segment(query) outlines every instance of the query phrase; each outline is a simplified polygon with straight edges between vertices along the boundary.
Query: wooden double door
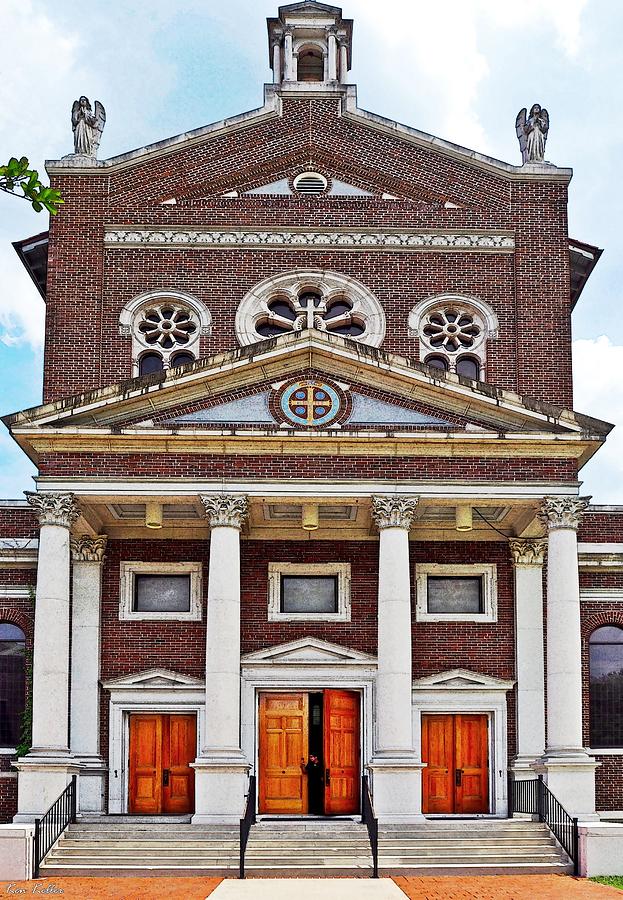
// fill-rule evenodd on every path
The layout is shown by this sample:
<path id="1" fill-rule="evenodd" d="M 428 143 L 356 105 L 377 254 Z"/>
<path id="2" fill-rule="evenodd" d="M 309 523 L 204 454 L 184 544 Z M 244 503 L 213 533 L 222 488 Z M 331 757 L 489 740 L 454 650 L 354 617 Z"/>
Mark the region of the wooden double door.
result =
<path id="1" fill-rule="evenodd" d="M 186 814 L 194 811 L 194 771 L 189 765 L 196 757 L 196 716 L 183 714 L 131 714 L 129 724 L 129 813 L 146 815 L 155 814 Z"/>
<path id="2" fill-rule="evenodd" d="M 318 692 L 280 693 L 265 693 L 260 695 L 259 713 L 259 813 L 300 815 L 311 813 L 330 815 L 358 813 L 360 808 L 360 696 L 357 692 L 326 689 Z"/>
<path id="3" fill-rule="evenodd" d="M 488 716 L 479 714 L 460 715 L 422 715 L 422 760 L 427 764 L 423 771 L 423 799 L 422 804 L 424 813 L 458 814 L 489 813 Z"/>

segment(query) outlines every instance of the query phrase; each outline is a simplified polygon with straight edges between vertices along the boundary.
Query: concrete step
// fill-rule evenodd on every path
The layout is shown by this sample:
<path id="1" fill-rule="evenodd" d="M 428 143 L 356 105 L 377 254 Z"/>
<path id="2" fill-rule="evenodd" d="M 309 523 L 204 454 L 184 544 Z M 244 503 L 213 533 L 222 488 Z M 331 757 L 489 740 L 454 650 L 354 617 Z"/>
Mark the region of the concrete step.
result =
<path id="1" fill-rule="evenodd" d="M 98 821 L 79 822 L 69 828 L 47 858 L 40 872 L 48 877 L 64 875 L 135 875 L 148 874 L 171 875 L 231 875 L 238 871 L 239 835 L 237 827 L 199 826 L 177 822 Z M 384 874 L 471 874 L 569 872 L 572 868 L 545 825 L 526 821 L 474 820 L 449 821 L 442 820 L 407 826 L 382 826 L 379 832 L 379 866 Z M 246 856 L 246 868 L 249 875 L 267 876 L 278 871 L 293 875 L 345 875 L 370 870 L 372 862 L 367 830 L 362 824 L 350 820 L 309 821 L 262 821 L 251 828 Z"/>

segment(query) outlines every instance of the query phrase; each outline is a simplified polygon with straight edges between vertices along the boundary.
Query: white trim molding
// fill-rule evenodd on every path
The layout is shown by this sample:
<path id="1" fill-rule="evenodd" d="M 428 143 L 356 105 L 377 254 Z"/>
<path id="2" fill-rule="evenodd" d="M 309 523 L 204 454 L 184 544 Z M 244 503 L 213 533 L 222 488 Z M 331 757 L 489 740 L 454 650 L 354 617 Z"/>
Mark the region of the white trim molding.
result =
<path id="1" fill-rule="evenodd" d="M 109 814 L 127 814 L 129 786 L 129 717 L 131 713 L 195 713 L 197 717 L 197 748 L 201 747 L 205 733 L 205 686 L 203 681 L 164 669 L 158 668 L 116 678 L 102 683 L 102 689 L 110 691 L 109 716 Z"/>
<path id="2" fill-rule="evenodd" d="M 119 619 L 123 621 L 200 621 L 202 616 L 203 587 L 202 562 L 171 562 L 121 561 L 120 566 L 120 588 Z M 173 611 L 134 611 L 134 588 L 136 574 L 163 575 L 190 575 L 190 607 L 187 612 Z"/>
<path id="3" fill-rule="evenodd" d="M 462 564 L 418 563 L 415 568 L 416 572 L 416 621 L 441 623 L 454 622 L 485 623 L 497 621 L 497 568 L 495 564 Z M 428 613 L 428 576 L 447 577 L 480 577 L 482 584 L 482 613 Z"/>
<path id="4" fill-rule="evenodd" d="M 297 622 L 303 621 L 324 622 L 346 622 L 351 620 L 351 564 L 334 562 L 312 564 L 281 562 L 269 562 L 268 567 L 268 621 Z M 284 612 L 281 608 L 281 575 L 304 576 L 335 576 L 337 580 L 337 611 L 333 613 L 323 612 Z"/>
<path id="5" fill-rule="evenodd" d="M 204 249 L 237 246 L 252 248 L 279 247 L 303 247 L 307 249 L 362 250 L 404 251 L 417 250 L 449 252 L 514 252 L 515 242 L 513 232 L 463 231 L 444 232 L 433 230 L 376 231 L 372 230 L 327 230 L 323 231 L 295 230 L 249 230 L 235 229 L 223 231 L 177 228 L 158 229 L 139 225 L 125 228 L 106 227 L 104 242 L 107 248 L 145 245 L 176 248 L 181 245 L 187 248 Z"/>
<path id="6" fill-rule="evenodd" d="M 490 814 L 503 818 L 508 814 L 507 776 L 507 692 L 513 689 L 515 682 L 459 668 L 415 679 L 413 683 L 413 715 L 414 745 L 421 753 L 421 724 L 422 714 L 487 714 L 489 721 L 489 780 Z"/>

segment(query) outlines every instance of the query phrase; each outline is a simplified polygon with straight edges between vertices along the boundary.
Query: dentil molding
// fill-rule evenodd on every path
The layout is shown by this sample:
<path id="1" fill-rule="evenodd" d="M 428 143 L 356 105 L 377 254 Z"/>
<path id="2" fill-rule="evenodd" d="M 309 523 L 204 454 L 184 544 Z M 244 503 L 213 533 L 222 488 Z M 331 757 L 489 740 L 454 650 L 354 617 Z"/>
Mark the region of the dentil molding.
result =
<path id="1" fill-rule="evenodd" d="M 419 498 L 403 496 L 376 495 L 371 497 L 372 503 L 372 512 L 373 518 L 379 530 L 392 527 L 404 528 L 408 530 L 411 526 Z"/>
<path id="2" fill-rule="evenodd" d="M 545 539 L 513 539 L 508 542 L 514 565 L 529 566 L 539 567 L 543 566 L 547 542 Z"/>
<path id="3" fill-rule="evenodd" d="M 71 539 L 70 544 L 73 562 L 95 562 L 99 563 L 103 562 L 107 543 L 107 535 L 102 535 L 92 536 L 85 534 Z"/>
<path id="4" fill-rule="evenodd" d="M 417 231 L 389 232 L 354 230 L 344 231 L 315 231 L 235 230 L 219 231 L 195 229 L 189 230 L 142 228 L 110 228 L 105 232 L 104 240 L 106 247 L 147 245 L 165 247 L 189 246 L 198 248 L 228 246 L 259 247 L 293 247 L 319 248 L 381 250 L 501 251 L 513 252 L 515 245 L 513 234 L 506 232 L 451 232 Z"/>
<path id="5" fill-rule="evenodd" d="M 248 515 L 248 497 L 244 495 L 201 495 L 201 500 L 205 508 L 205 514 L 211 528 L 218 527 L 232 527 L 240 529 Z"/>
<path id="6" fill-rule="evenodd" d="M 577 530 L 582 515 L 589 503 L 591 497 L 544 497 L 539 517 L 549 530 L 560 529 L 570 529 Z"/>
<path id="7" fill-rule="evenodd" d="M 80 509 L 74 493 L 58 493 L 54 492 L 44 493 L 38 493 L 25 491 L 27 501 L 33 508 L 38 519 L 40 525 L 53 525 L 70 528 L 80 515 Z"/>

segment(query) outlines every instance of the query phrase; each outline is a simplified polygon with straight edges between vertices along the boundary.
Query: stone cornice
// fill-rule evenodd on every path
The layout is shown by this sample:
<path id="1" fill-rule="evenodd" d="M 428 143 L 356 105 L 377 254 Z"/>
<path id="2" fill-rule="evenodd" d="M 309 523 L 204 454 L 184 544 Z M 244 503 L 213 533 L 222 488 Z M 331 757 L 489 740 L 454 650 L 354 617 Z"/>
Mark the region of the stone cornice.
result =
<path id="1" fill-rule="evenodd" d="M 541 567 L 543 566 L 547 543 L 546 539 L 513 539 L 509 541 L 509 546 L 514 566 L 533 567 Z"/>
<path id="2" fill-rule="evenodd" d="M 107 535 L 101 535 L 93 536 L 84 534 L 72 539 L 70 543 L 73 562 L 91 562 L 100 563 L 104 562 L 107 539 Z"/>
<path id="3" fill-rule="evenodd" d="M 25 492 L 28 503 L 32 506 L 38 519 L 40 525 L 52 525 L 70 528 L 80 515 L 80 509 L 77 501 L 73 493 L 43 493 Z"/>
<path id="4" fill-rule="evenodd" d="M 372 516 L 379 530 L 395 527 L 409 530 L 411 526 L 419 498 L 415 497 L 392 495 L 372 495 Z"/>
<path id="5" fill-rule="evenodd" d="M 562 529 L 570 529 L 575 530 L 579 527 L 581 516 L 589 504 L 590 497 L 544 497 L 539 517 L 549 530 Z"/>
<path id="6" fill-rule="evenodd" d="M 248 498 L 244 495 L 201 495 L 201 500 L 205 508 L 205 514 L 211 528 L 220 527 L 230 527 L 241 529 L 248 515 Z"/>
<path id="7" fill-rule="evenodd" d="M 353 229 L 302 230 L 261 229 L 257 230 L 241 229 L 220 230 L 146 227 L 138 225 L 134 227 L 106 227 L 104 241 L 107 248 L 147 245 L 151 246 L 175 248 L 182 246 L 193 249 L 205 249 L 236 246 L 250 248 L 302 247 L 309 249 L 406 251 L 477 252 L 513 252 L 515 248 L 514 233 L 507 231 L 448 231 L 412 229 L 399 231 L 395 230 Z"/>

